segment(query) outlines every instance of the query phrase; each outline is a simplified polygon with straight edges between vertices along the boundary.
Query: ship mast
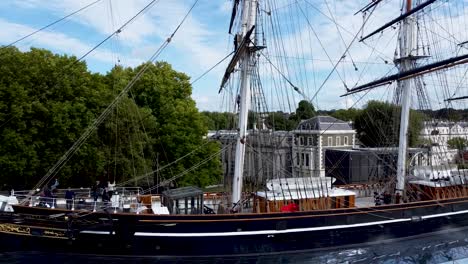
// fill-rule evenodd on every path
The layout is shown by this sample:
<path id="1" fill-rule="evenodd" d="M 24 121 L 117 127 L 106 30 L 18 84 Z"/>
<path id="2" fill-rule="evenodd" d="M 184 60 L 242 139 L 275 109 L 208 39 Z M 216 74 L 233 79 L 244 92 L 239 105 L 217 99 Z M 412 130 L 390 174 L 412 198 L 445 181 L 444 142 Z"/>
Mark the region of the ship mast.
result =
<path id="1" fill-rule="evenodd" d="M 411 79 L 399 80 L 397 84 L 401 95 L 401 115 L 399 137 L 398 159 L 397 166 L 397 177 L 396 190 L 395 194 L 400 197 L 404 195 L 406 168 L 407 151 L 408 143 L 408 131 L 412 89 Z M 399 68 L 399 72 L 403 72 L 414 69 L 415 61 L 411 54 L 413 50 L 414 40 L 413 42 L 414 34 L 413 32 L 414 28 L 413 19 L 410 17 L 406 17 L 401 24 L 401 28 L 399 42 L 400 57 L 397 61 Z M 412 4 L 412 0 L 406 0 L 406 11 L 408 14 L 411 10 Z"/>
<path id="2" fill-rule="evenodd" d="M 399 58 L 395 59 L 395 63 L 398 67 L 399 72 L 355 87 L 347 90 L 347 92 L 341 96 L 348 96 L 357 93 L 370 90 L 384 85 L 388 85 L 396 81 L 398 90 L 401 100 L 401 113 L 399 139 L 398 159 L 397 166 L 397 180 L 395 193 L 396 197 L 402 197 L 404 194 L 406 170 L 406 163 L 408 143 L 408 131 L 412 89 L 412 83 L 410 79 L 427 74 L 464 64 L 468 64 L 468 54 L 457 55 L 450 58 L 422 65 L 416 65 L 416 59 L 428 57 L 426 56 L 419 56 L 416 54 L 412 54 L 416 49 L 414 17 L 412 15 L 433 4 L 437 0 L 426 0 L 413 8 L 412 0 L 405 0 L 405 11 L 401 15 L 363 37 L 359 41 L 363 41 L 392 26 L 397 23 L 401 23 L 399 39 Z M 368 6 L 374 7 L 381 1 L 375 1 L 376 4 L 373 3 L 362 9 L 366 11 Z M 461 97 L 455 99 L 466 99 Z"/>
<path id="3" fill-rule="evenodd" d="M 233 211 L 240 211 L 242 207 L 239 203 L 241 202 L 244 167 L 245 145 L 247 134 L 247 125 L 248 115 L 251 98 L 250 80 L 255 59 L 254 48 L 250 49 L 254 44 L 255 38 L 254 28 L 256 23 L 257 5 L 257 0 L 243 0 L 240 39 L 243 39 L 247 36 L 253 36 L 247 44 L 247 49 L 240 56 L 240 72 L 241 80 L 239 100 L 239 111 L 238 134 L 236 145 L 235 165 L 233 181 L 232 182 L 232 194 L 231 201 Z"/>

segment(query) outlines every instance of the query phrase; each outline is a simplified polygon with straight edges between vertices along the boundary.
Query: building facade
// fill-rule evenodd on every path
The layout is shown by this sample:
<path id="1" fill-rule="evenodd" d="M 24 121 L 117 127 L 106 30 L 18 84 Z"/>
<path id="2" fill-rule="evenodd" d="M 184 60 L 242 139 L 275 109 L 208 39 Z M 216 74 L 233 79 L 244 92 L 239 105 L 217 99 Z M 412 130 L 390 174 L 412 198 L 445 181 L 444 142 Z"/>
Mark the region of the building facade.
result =
<path id="1" fill-rule="evenodd" d="M 266 129 L 258 130 L 249 130 L 246 142 L 246 148 L 244 168 L 244 179 L 248 182 L 265 182 L 269 179 L 300 177 L 325 177 L 325 149 L 342 149 L 353 148 L 355 144 L 355 132 L 348 123 L 329 116 L 318 116 L 301 122 L 294 131 L 274 131 Z M 211 131 L 207 137 L 220 142 L 224 150 L 221 155 L 222 163 L 225 177 L 224 182 L 228 184 L 233 179 L 237 131 L 233 130 Z"/>
<path id="2" fill-rule="evenodd" d="M 292 177 L 291 170 L 291 161 L 292 133 L 287 131 L 255 130 L 249 130 L 246 142 L 246 149 L 244 167 L 244 180 L 252 182 L 266 182 L 266 180 L 280 177 L 285 178 Z M 234 175 L 235 157 L 237 131 L 231 130 L 224 130 L 220 131 L 213 131 L 207 136 L 212 140 L 220 141 L 221 146 L 224 150 L 221 154 L 221 159 L 225 178 L 224 181 L 229 184 Z"/>
<path id="3" fill-rule="evenodd" d="M 455 138 L 463 138 L 468 140 L 468 122 L 460 122 L 438 121 L 434 121 L 424 122 L 423 128 L 421 132 L 421 138 L 426 142 L 431 145 L 430 149 L 431 159 L 431 165 L 435 166 L 454 163 L 456 159 L 458 153 L 458 149 L 453 149 L 448 146 L 448 140 Z"/>
<path id="4" fill-rule="evenodd" d="M 296 130 L 292 131 L 293 135 L 292 160 L 292 172 L 295 177 L 325 177 L 325 149 L 349 149 L 354 147 L 355 143 L 355 137 L 356 133 L 347 122 L 340 120 L 330 116 L 317 116 L 310 119 L 301 121 Z"/>

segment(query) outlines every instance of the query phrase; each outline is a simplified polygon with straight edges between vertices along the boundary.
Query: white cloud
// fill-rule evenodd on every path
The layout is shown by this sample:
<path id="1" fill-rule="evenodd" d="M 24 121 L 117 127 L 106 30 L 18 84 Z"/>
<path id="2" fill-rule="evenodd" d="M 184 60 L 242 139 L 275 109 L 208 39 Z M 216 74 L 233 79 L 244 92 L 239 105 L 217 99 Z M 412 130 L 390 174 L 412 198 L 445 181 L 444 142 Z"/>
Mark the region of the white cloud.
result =
<path id="1" fill-rule="evenodd" d="M 34 39 L 30 43 L 27 48 L 19 44 L 19 47 L 23 49 L 27 49 L 31 46 L 40 46 L 52 48 L 62 53 L 73 54 L 78 57 L 84 54 L 92 48 L 92 46 L 77 39 L 73 38 L 61 33 L 56 33 L 44 31 L 35 35 Z M 36 30 L 35 29 L 24 25 L 13 23 L 0 19 L 0 28 L 7 28 L 10 30 L 4 30 L 0 31 L 0 38 L 6 43 L 10 43 Z M 102 49 L 95 51 L 89 55 L 89 58 L 108 63 L 116 63 L 115 54 L 108 50 Z M 125 58 L 129 63 L 134 65 L 142 61 L 137 59 Z"/>
<path id="2" fill-rule="evenodd" d="M 157 46 L 169 37 L 172 32 L 188 11 L 193 1 L 158 0 L 150 9 L 127 26 L 119 35 L 120 45 L 132 47 L 132 54 L 150 55 L 143 51 L 138 50 L 143 46 L 147 48 Z M 185 64 L 195 64 L 202 67 L 210 67 L 225 55 L 225 46 L 220 37 L 209 30 L 208 26 L 200 22 L 193 14 L 199 6 L 196 6 L 193 13 L 189 16 L 174 38 L 169 48 L 175 47 L 186 61 Z M 103 1 L 73 16 L 72 21 L 93 29 L 104 37 L 110 34 L 122 25 L 147 5 L 151 1 L 137 0 L 132 1 L 122 0 L 114 0 L 112 1 Z M 32 8 L 45 8 L 62 16 L 78 9 L 93 1 L 51 0 L 46 2 L 35 0 L 28 0 L 27 5 Z M 15 1 L 20 6 L 26 5 L 21 1 Z"/>
<path id="3" fill-rule="evenodd" d="M 307 0 L 302 1 L 290 0 L 262 1 L 262 3 L 275 3 L 277 6 L 264 7 L 262 13 L 268 49 L 263 52 L 269 53 L 272 61 L 293 83 L 301 87 L 307 96 L 311 96 L 343 54 L 345 47 L 351 40 L 363 23 L 362 14 L 354 15 L 355 11 L 368 4 L 368 0 L 351 1 L 347 0 Z M 200 0 L 164 53 L 164 59 L 173 64 L 176 70 L 183 71 L 196 78 L 230 52 L 228 45 L 232 42 L 226 34 L 233 0 Z M 102 39 L 148 4 L 150 0 L 111 0 L 103 1 L 73 17 L 71 21 L 53 29 L 59 31 L 42 33 L 33 38 L 32 45 L 38 45 L 79 56 L 93 46 L 97 40 Z M 383 35 L 379 34 L 366 41 L 367 46 L 355 43 L 314 102 L 322 109 L 339 108 L 350 104 L 356 99 L 341 99 L 337 97 L 345 91 L 342 78 L 349 88 L 375 79 L 386 74 L 393 68 L 392 63 L 396 46 L 396 29 L 386 29 Z M 127 27 L 119 35 L 119 56 L 126 65 L 135 65 L 148 58 L 171 33 L 192 5 L 193 0 L 159 0 L 153 8 Z M 421 26 L 431 38 L 446 34 L 445 30 L 450 30 L 459 36 L 458 40 L 468 40 L 468 34 L 461 19 L 468 15 L 466 10 L 458 10 L 452 7 L 452 13 L 440 12 L 431 17 L 436 23 Z M 224 71 L 221 65 L 194 85 L 194 97 L 201 108 L 205 109 L 217 107 L 217 103 L 206 103 L 220 101 L 217 96 L 217 87 Z M 13 1 L 19 9 L 39 9 L 43 12 L 50 12 L 57 18 L 74 11 L 93 1 L 55 0 L 45 1 L 35 0 Z M 264 62 L 263 66 L 268 68 L 263 84 L 268 96 L 267 101 L 273 103 L 273 108 L 287 108 L 286 103 L 280 103 L 273 78 L 277 83 L 281 81 L 282 96 L 290 96 L 290 100 L 297 102 L 302 97 L 294 92 L 279 74 Z M 363 32 L 368 33 L 399 15 L 399 1 L 383 1 L 372 16 Z M 6 43 L 34 30 L 24 24 L 0 20 L 0 36 L 1 42 Z M 105 46 L 92 53 L 91 58 L 102 62 L 115 63 L 115 51 Z M 79 25 L 88 32 L 94 32 L 92 41 L 67 32 L 67 23 Z M 453 37 L 447 36 L 452 42 L 430 43 L 439 47 L 447 47 L 445 55 L 439 52 L 436 56 L 445 56 L 456 53 Z M 314 28 L 324 48 L 320 46 L 299 7 L 308 14 L 309 21 Z M 274 20 L 276 29 L 281 29 L 281 34 L 272 32 L 269 22 Z M 454 3 L 444 2 L 436 7 L 440 10 Z M 334 17 L 340 26 L 338 31 L 334 22 L 323 15 Z M 458 83 L 463 82 L 461 78 L 453 77 Z M 265 11 L 272 11 L 272 16 L 268 17 Z M 359 71 L 354 71 L 353 60 Z M 384 60 L 388 61 L 389 65 L 383 64 Z"/>

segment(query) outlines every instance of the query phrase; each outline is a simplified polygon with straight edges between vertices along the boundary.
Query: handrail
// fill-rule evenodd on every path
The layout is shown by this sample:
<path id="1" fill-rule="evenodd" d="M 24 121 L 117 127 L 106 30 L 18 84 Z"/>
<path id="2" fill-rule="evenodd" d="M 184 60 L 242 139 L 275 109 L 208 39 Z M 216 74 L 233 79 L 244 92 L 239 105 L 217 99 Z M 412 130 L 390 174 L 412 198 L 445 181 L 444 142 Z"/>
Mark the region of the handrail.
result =
<path id="1" fill-rule="evenodd" d="M 25 195 L 19 197 L 27 199 L 27 205 L 30 207 L 46 207 L 52 209 L 84 210 L 95 212 L 98 211 L 102 211 L 106 209 L 111 209 L 115 212 L 120 211 L 125 211 L 125 209 L 129 209 L 129 211 L 135 210 L 135 214 L 139 212 L 137 211 L 145 205 L 149 210 L 151 208 L 151 204 L 144 204 L 140 202 L 137 196 L 115 196 L 120 198 L 116 199 L 118 200 L 103 201 L 100 199 L 95 200 L 90 197 L 76 197 L 72 199 L 67 199 L 60 197 L 55 197 L 33 196 Z M 67 202 L 69 202 L 68 207 Z"/>

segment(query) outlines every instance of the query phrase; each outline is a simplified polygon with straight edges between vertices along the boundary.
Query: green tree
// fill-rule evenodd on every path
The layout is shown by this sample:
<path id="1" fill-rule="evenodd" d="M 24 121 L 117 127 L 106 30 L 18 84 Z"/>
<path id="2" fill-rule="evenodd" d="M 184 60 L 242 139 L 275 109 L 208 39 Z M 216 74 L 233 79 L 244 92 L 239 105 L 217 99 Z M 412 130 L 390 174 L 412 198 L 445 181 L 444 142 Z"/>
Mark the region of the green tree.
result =
<path id="1" fill-rule="evenodd" d="M 468 140 L 464 139 L 466 138 L 459 137 L 456 137 L 452 138 L 447 141 L 447 146 L 448 144 L 449 148 L 460 150 L 464 150 L 467 146 L 468 148 Z"/>
<path id="2" fill-rule="evenodd" d="M 89 73 L 84 62 L 76 62 L 76 58 L 53 54 L 46 50 L 34 48 L 27 52 L 21 52 L 13 47 L 3 49 L 0 58 L 0 168 L 2 172 L 0 179 L 3 184 L 18 188 L 29 188 L 35 185 L 73 144 L 93 121 L 108 105 L 142 66 L 136 69 L 116 67 L 105 75 Z M 150 69 L 139 81 L 127 97 L 122 98 L 112 114 L 87 140 L 56 175 L 60 182 L 60 187 L 75 186 L 89 186 L 95 179 L 124 181 L 157 168 L 157 157 L 161 158 L 160 166 L 174 161 L 188 153 L 193 152 L 190 158 L 182 160 L 171 169 L 165 170 L 163 176 L 167 178 L 181 174 L 194 165 L 210 157 L 219 150 L 219 145 L 204 139 L 207 131 L 205 121 L 198 112 L 192 99 L 189 78 L 184 74 L 174 71 L 167 62 L 150 65 Z M 220 177 L 220 161 L 215 158 L 179 178 L 179 185 L 194 184 L 202 186 L 216 182 Z"/>
<path id="3" fill-rule="evenodd" d="M 290 116 L 292 119 L 298 121 L 309 119 L 315 116 L 316 114 L 314 106 L 308 101 L 304 100 L 303 100 L 299 102 L 298 107 L 296 110 L 295 114 Z"/>
<path id="4" fill-rule="evenodd" d="M 221 178 L 221 165 L 218 157 L 211 159 L 196 169 L 187 174 L 182 173 L 193 166 L 206 160 L 219 150 L 219 146 L 216 142 L 208 141 L 206 137 L 208 131 L 205 117 L 197 109 L 194 101 L 191 97 L 192 89 L 187 75 L 176 71 L 166 62 L 159 62 L 150 65 L 146 72 L 136 83 L 132 91 L 135 95 L 135 102 L 141 107 L 148 107 L 156 120 L 156 126 L 154 130 L 146 132 L 155 140 L 153 148 L 159 158 L 159 164 L 163 166 L 181 158 L 189 153 L 193 153 L 190 157 L 181 160 L 161 173 L 163 178 L 169 178 L 183 174 L 176 182 L 179 185 L 194 185 L 203 186 L 218 183 Z M 143 65 L 133 69 L 126 69 L 132 77 Z"/>
<path id="5" fill-rule="evenodd" d="M 330 114 L 331 116 L 344 121 L 352 121 L 354 122 L 356 118 L 359 114 L 361 110 L 359 109 L 353 108 L 349 108 L 351 109 L 340 109 L 335 111 Z"/>
<path id="6" fill-rule="evenodd" d="M 32 49 L 28 52 L 22 52 L 12 47 L 3 50 L 0 60 L 0 164 L 2 171 L 2 183 L 18 187 L 30 187 L 36 183 L 59 158 L 75 141 L 94 118 L 96 113 L 100 111 L 110 99 L 101 82 L 102 76 L 88 72 L 85 64 L 81 62 L 77 63 L 74 57 L 55 55 L 48 51 L 40 49 Z M 87 183 L 88 179 L 101 173 L 103 152 L 92 143 L 99 139 L 96 133 L 91 136 L 89 140 L 76 154 L 73 161 L 80 160 L 87 160 L 80 169 L 88 172 L 87 178 L 74 177 L 76 183 L 81 185 Z M 63 178 L 62 184 L 66 185 L 71 173 L 76 173 L 76 167 L 68 163 L 59 173 L 57 177 Z"/>
<path id="7" fill-rule="evenodd" d="M 289 120 L 293 122 L 290 123 L 290 127 L 295 128 L 300 122 L 302 120 L 310 119 L 316 115 L 316 112 L 314 107 L 309 101 L 303 100 L 299 102 L 298 107 L 294 113 L 290 115 Z"/>
<path id="8" fill-rule="evenodd" d="M 281 112 L 271 112 L 273 113 L 269 113 L 267 118 L 266 119 L 266 125 L 271 128 L 275 130 L 282 130 L 289 131 L 294 129 L 296 124 L 295 120 L 290 120 L 285 113 Z"/>
<path id="9" fill-rule="evenodd" d="M 398 143 L 400 119 L 400 107 L 389 103 L 377 101 L 369 101 L 366 107 L 357 114 L 355 121 L 355 128 L 360 141 L 366 146 L 371 147 L 375 147 L 396 146 Z M 410 110 L 409 133 L 409 146 L 417 146 L 419 143 L 419 135 L 423 125 L 424 115 L 414 110 Z"/>
<path id="10" fill-rule="evenodd" d="M 209 130 L 225 130 L 234 129 L 234 128 L 236 121 L 236 115 L 232 113 L 226 112 L 212 112 L 204 111 L 200 113 L 204 116 L 206 124 Z"/>
<path id="11" fill-rule="evenodd" d="M 456 137 L 449 139 L 447 142 L 448 147 L 453 149 L 457 149 L 458 151 L 458 157 L 459 161 L 463 164 L 465 163 L 464 161 L 463 152 L 468 146 L 468 140 L 464 138 L 460 137 Z M 459 169 L 462 169 L 462 167 L 459 167 Z"/>

